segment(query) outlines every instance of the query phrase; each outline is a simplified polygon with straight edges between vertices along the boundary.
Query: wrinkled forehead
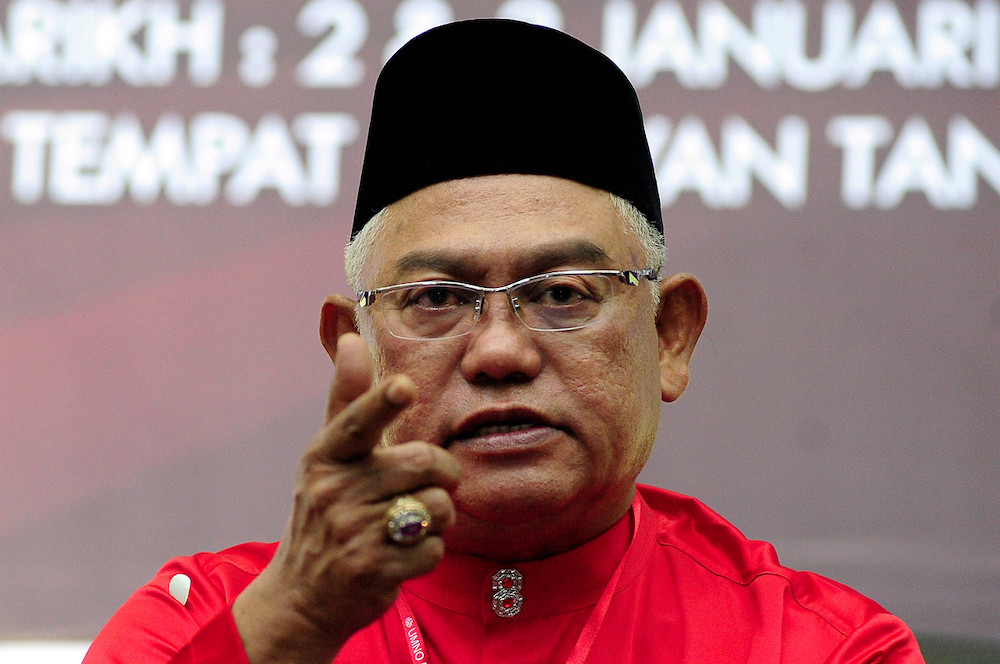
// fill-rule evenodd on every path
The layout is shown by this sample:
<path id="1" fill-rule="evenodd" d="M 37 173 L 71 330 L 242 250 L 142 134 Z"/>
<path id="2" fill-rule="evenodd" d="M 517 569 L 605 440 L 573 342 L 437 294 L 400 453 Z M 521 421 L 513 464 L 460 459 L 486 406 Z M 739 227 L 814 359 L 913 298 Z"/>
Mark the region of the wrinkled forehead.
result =
<path id="1" fill-rule="evenodd" d="M 501 175 L 476 177 L 444 182 L 419 190 L 389 206 L 383 228 L 376 238 L 365 269 L 367 283 L 385 284 L 434 277 L 449 277 L 478 282 L 486 280 L 506 283 L 511 280 L 554 269 L 575 268 L 607 268 L 636 263 L 639 253 L 638 243 L 628 230 L 609 193 L 568 180 L 545 176 Z"/>

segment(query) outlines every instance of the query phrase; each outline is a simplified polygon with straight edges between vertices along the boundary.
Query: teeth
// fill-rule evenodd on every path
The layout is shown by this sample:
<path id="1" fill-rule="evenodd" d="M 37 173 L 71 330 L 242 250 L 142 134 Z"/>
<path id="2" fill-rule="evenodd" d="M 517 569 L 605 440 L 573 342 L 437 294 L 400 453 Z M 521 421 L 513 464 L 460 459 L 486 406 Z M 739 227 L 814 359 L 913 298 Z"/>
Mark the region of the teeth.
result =
<path id="1" fill-rule="evenodd" d="M 509 432 L 526 430 L 535 426 L 531 423 L 523 423 L 521 424 L 516 424 L 496 425 L 481 427 L 474 432 L 474 436 L 482 436 L 494 434 L 508 433 Z"/>

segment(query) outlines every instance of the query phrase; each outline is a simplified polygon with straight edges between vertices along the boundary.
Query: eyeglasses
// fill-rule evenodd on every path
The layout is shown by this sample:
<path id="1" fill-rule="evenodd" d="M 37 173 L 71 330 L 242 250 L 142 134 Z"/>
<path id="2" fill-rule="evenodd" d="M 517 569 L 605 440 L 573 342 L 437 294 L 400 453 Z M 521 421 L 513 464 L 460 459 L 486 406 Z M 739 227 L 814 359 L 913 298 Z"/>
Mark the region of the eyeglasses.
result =
<path id="1" fill-rule="evenodd" d="M 521 279 L 500 287 L 485 287 L 456 281 L 440 280 L 418 281 L 358 292 L 359 307 L 372 307 L 381 312 L 387 330 L 397 338 L 417 340 L 447 339 L 468 334 L 487 309 L 487 294 L 504 292 L 518 319 L 529 329 L 537 331 L 570 331 L 593 325 L 605 319 L 612 307 L 615 280 L 630 286 L 637 286 L 643 278 L 656 281 L 657 270 L 649 268 L 641 270 L 569 270 L 545 273 Z"/>

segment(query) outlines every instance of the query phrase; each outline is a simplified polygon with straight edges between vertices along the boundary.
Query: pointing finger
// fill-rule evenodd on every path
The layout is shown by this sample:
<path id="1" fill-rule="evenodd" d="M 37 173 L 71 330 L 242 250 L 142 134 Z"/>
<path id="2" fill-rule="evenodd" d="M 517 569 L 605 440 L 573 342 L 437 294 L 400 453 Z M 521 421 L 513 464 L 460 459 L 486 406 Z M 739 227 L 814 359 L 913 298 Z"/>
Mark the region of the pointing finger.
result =
<path id="1" fill-rule="evenodd" d="M 364 340 L 358 334 L 346 333 L 338 339 L 335 360 L 336 371 L 328 399 L 326 418 L 328 422 L 359 396 L 371 387 L 373 375 L 373 365 L 370 352 Z"/>
<path id="2" fill-rule="evenodd" d="M 382 430 L 414 399 L 415 387 L 408 377 L 401 375 L 389 377 L 373 387 L 371 383 L 373 370 L 371 357 L 365 342 L 357 334 L 344 334 L 337 343 L 337 371 L 331 391 L 327 409 L 327 422 L 307 455 L 313 459 L 329 461 L 348 461 L 369 453 L 379 442 Z"/>

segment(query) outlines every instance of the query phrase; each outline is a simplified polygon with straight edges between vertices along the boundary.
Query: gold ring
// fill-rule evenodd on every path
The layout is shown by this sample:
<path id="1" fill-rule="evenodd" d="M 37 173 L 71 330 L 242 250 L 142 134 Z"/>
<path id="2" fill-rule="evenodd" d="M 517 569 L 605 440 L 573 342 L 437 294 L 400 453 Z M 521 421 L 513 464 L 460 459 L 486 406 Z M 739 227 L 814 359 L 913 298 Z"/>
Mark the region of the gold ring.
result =
<path id="1" fill-rule="evenodd" d="M 425 536 L 430 524 L 431 515 L 427 507 L 420 501 L 409 495 L 401 495 L 396 498 L 386 512 L 387 532 L 389 538 L 395 543 L 405 545 L 412 545 L 419 541 Z"/>

